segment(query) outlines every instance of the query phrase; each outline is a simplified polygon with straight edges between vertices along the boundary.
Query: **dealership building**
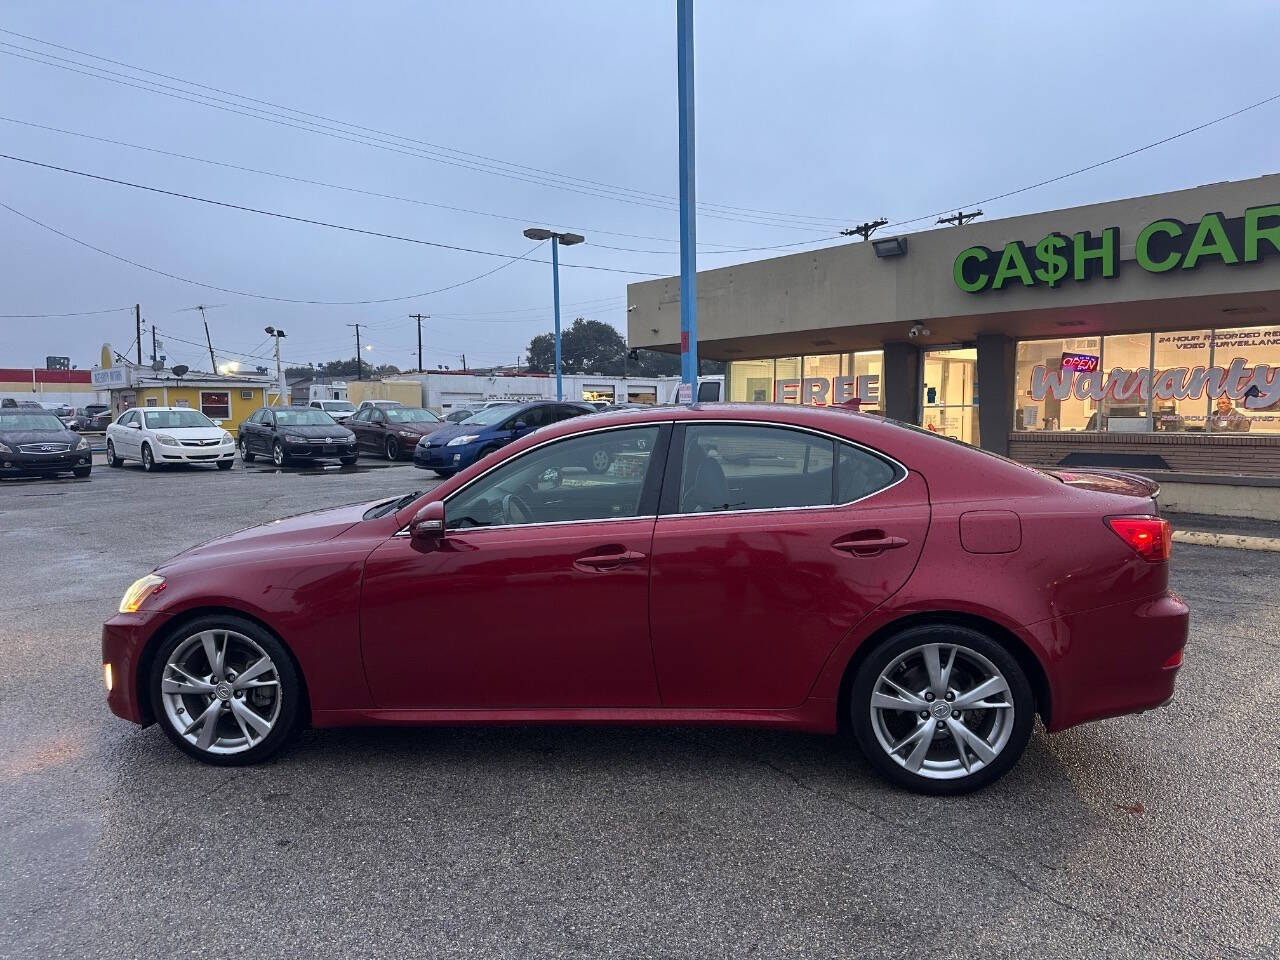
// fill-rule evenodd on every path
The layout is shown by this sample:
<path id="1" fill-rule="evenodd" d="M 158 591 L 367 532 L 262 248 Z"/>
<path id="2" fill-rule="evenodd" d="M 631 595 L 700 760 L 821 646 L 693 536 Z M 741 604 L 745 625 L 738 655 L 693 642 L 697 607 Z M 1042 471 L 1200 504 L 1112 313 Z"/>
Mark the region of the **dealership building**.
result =
<path id="1" fill-rule="evenodd" d="M 1103 467 L 1143 473 L 1160 480 L 1167 508 L 1280 518 L 1280 174 L 1160 194 L 898 236 L 888 233 L 834 247 L 698 272 L 699 356 L 726 361 L 729 400 L 832 404 L 857 396 L 863 407 L 1040 467 Z M 677 276 L 629 285 L 629 346 L 678 352 L 680 340 L 680 282 Z"/>

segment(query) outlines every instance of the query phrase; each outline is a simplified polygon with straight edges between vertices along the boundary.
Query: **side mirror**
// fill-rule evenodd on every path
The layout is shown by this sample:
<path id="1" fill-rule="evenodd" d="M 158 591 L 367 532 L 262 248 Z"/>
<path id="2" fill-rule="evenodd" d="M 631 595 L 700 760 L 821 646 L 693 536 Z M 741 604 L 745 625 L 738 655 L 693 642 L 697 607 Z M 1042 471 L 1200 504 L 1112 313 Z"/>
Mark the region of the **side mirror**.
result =
<path id="1" fill-rule="evenodd" d="M 528 426 L 525 421 L 521 420 L 517 420 L 513 426 L 513 430 L 519 432 L 528 429 Z"/>
<path id="2" fill-rule="evenodd" d="M 131 429 L 141 430 L 141 425 L 135 421 L 131 421 L 127 426 Z"/>
<path id="3" fill-rule="evenodd" d="M 420 509 L 415 515 L 409 526 L 410 537 L 417 542 L 427 544 L 436 544 L 445 537 L 445 511 L 443 501 L 433 501 Z"/>
<path id="4" fill-rule="evenodd" d="M 212 419 L 211 421 L 215 426 L 220 427 L 222 426 L 224 421 L 221 419 Z"/>

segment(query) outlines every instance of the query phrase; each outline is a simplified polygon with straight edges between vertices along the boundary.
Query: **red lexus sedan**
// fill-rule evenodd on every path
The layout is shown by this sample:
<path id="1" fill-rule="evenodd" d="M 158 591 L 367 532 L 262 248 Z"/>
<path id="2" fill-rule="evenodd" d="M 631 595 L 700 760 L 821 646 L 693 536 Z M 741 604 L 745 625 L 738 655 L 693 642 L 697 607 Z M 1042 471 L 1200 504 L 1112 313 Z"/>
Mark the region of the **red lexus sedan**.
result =
<path id="1" fill-rule="evenodd" d="M 1169 525 L 1156 515 L 1154 483 L 1130 476 L 1039 471 L 901 424 L 847 411 L 751 404 L 626 411 L 576 418 L 538 431 L 482 459 L 426 494 L 311 513 L 258 526 L 192 548 L 133 583 L 102 632 L 104 671 L 111 710 L 140 725 L 157 722 L 180 749 L 210 764 L 245 764 L 272 756 L 300 728 L 361 724 L 582 723 L 742 724 L 827 733 L 849 730 L 876 769 L 898 785 L 933 794 L 959 793 L 991 783 L 1019 760 L 1038 712 L 1048 730 L 1156 707 L 1170 699 L 1188 630 L 1188 608 L 1168 589 Z M 609 452 L 607 470 L 589 471 L 585 450 Z"/>

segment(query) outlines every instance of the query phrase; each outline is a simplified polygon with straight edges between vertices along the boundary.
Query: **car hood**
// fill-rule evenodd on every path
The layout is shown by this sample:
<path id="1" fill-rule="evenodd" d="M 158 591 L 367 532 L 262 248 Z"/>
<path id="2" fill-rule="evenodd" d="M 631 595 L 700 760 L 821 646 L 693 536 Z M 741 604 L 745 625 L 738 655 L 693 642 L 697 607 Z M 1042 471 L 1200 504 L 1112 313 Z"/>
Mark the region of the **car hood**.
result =
<path id="1" fill-rule="evenodd" d="M 320 543 L 334 539 L 362 520 L 365 513 L 379 501 L 371 501 L 296 515 L 247 528 L 197 545 L 179 554 L 156 569 L 162 572 L 166 568 L 187 560 L 212 556 L 238 554 L 278 548 Z"/>
<path id="2" fill-rule="evenodd" d="M 0 422 L 0 441 L 12 446 L 20 444 L 39 443 L 70 443 L 73 447 L 80 439 L 78 434 L 66 429 L 52 430 L 6 430 Z"/>
<path id="3" fill-rule="evenodd" d="M 457 436 L 470 435 L 484 436 L 488 431 L 493 430 L 493 426 L 474 424 L 454 424 L 442 423 L 437 430 L 431 431 L 430 436 L 432 441 L 447 441 Z"/>
<path id="4" fill-rule="evenodd" d="M 1135 474 L 1099 469 L 1091 469 L 1081 471 L 1062 469 L 1044 471 L 1070 486 L 1093 491 L 1154 499 L 1159 494 L 1160 486 L 1156 481 Z"/>
<path id="5" fill-rule="evenodd" d="M 333 425 L 319 424 L 321 425 L 282 425 L 277 428 L 277 432 L 282 435 L 291 435 L 303 437 L 310 439 L 349 439 L 352 435 L 351 431 L 344 427 Z"/>
<path id="6" fill-rule="evenodd" d="M 407 431 L 423 436 L 436 433 L 442 429 L 454 426 L 442 421 L 437 422 L 417 421 L 416 422 L 388 423 L 388 429 L 395 431 Z"/>
<path id="7" fill-rule="evenodd" d="M 225 429 L 218 427 L 211 427 L 163 428 L 162 427 L 150 428 L 151 432 L 158 434 L 165 434 L 180 439 L 221 439 Z"/>

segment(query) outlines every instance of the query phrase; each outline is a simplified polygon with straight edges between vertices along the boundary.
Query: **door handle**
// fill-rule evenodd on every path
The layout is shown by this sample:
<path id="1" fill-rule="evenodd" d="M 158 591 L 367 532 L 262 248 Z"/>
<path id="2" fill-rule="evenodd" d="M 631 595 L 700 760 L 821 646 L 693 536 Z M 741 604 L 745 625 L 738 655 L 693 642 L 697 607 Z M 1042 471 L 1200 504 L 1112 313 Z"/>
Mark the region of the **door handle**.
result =
<path id="1" fill-rule="evenodd" d="M 573 562 L 575 567 L 593 572 L 613 570 L 627 564 L 638 562 L 646 559 L 646 554 L 636 551 L 625 551 L 618 553 L 592 555 L 579 558 Z"/>
<path id="2" fill-rule="evenodd" d="M 888 550 L 901 548 L 909 543 L 907 539 L 896 536 L 868 536 L 854 535 L 854 536 L 833 542 L 832 548 L 856 556 L 873 556 Z M 880 530 L 875 532 L 880 535 Z"/>

